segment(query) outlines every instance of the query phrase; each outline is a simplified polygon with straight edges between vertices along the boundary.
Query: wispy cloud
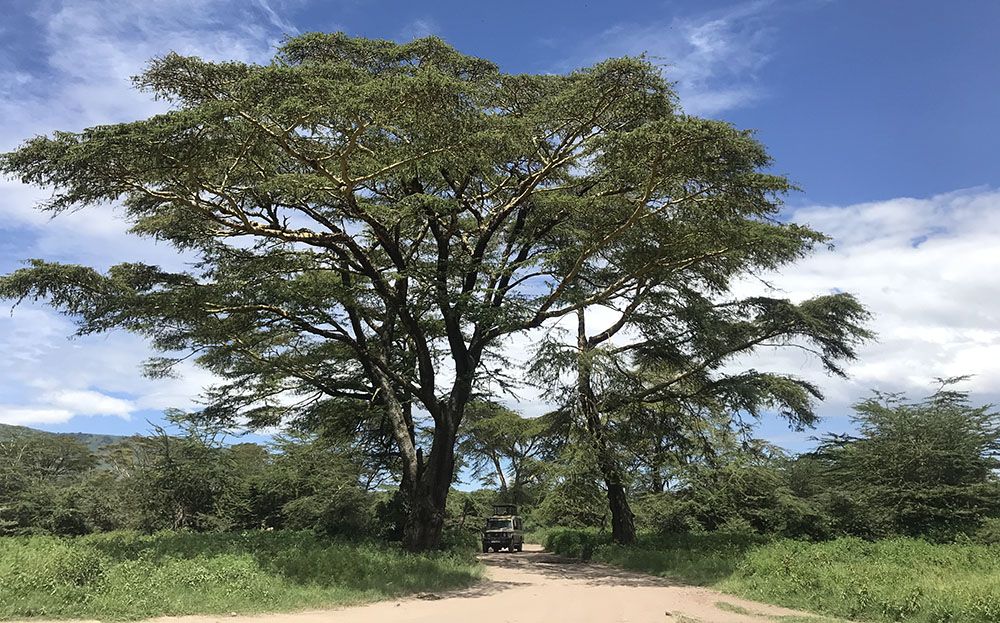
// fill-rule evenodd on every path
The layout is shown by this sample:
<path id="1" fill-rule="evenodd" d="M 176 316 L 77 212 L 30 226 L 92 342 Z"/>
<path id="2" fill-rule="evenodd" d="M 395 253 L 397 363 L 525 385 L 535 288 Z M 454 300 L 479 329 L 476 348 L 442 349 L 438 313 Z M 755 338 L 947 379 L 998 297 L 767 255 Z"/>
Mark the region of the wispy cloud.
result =
<path id="1" fill-rule="evenodd" d="M 757 73 L 770 59 L 774 30 L 771 22 L 777 10 L 772 0 L 761 0 L 741 4 L 722 10 L 682 16 L 646 23 L 622 23 L 614 25 L 585 43 L 585 47 L 566 62 L 566 67 L 593 63 L 608 57 L 643 55 L 663 67 L 666 78 L 675 83 L 684 109 L 688 113 L 709 116 L 752 103 L 767 95 L 764 87 L 759 83 Z"/>
<path id="2" fill-rule="evenodd" d="M 260 9 L 267 17 L 272 25 L 286 35 L 291 35 L 299 32 L 298 28 L 279 14 L 268 0 L 255 0 Z"/>
<path id="3" fill-rule="evenodd" d="M 439 33 L 439 28 L 437 24 L 433 19 L 425 17 L 414 20 L 406 25 L 400 32 L 399 39 L 403 41 L 408 41 L 414 39 L 425 37 Z"/>
<path id="4" fill-rule="evenodd" d="M 293 33 L 295 28 L 280 17 L 271 4 L 263 0 L 251 3 L 234 0 L 159 0 L 155 2 L 122 2 L 107 0 L 52 0 L 40 3 L 32 14 L 37 26 L 41 55 L 31 60 L 34 68 L 30 72 L 17 69 L 20 58 L 9 59 L 15 65 L 5 81 L 9 88 L 0 88 L 0 116 L 6 120 L 0 132 L 0 149 L 9 148 L 25 137 L 57 128 L 70 129 L 143 117 L 163 110 L 165 105 L 134 89 L 129 78 L 141 72 L 148 60 L 172 51 L 217 60 L 266 61 L 283 35 Z M 12 77 L 18 88 L 10 87 Z"/>
<path id="5" fill-rule="evenodd" d="M 799 299 L 836 289 L 855 293 L 874 312 L 879 341 L 865 347 L 848 381 L 824 376 L 812 359 L 795 352 L 765 352 L 745 364 L 799 374 L 817 381 L 830 397 L 825 412 L 838 413 L 872 387 L 924 392 L 935 376 L 976 373 L 969 387 L 989 398 L 1000 386 L 1000 312 L 991 302 L 1000 299 L 1000 281 L 981 277 L 1000 273 L 1000 257 L 993 250 L 1000 235 L 1000 191 L 981 188 L 927 198 L 900 198 L 848 206 L 815 206 L 796 210 L 793 218 L 834 236 L 837 250 L 818 253 L 772 278 L 784 295 Z M 213 59 L 268 60 L 279 38 L 290 31 L 276 0 L 261 4 L 227 0 L 172 0 L 128 3 L 105 0 L 42 2 L 37 11 L 40 72 L 11 64 L 0 78 L 0 149 L 9 149 L 33 133 L 141 118 L 164 107 L 132 89 L 128 77 L 140 71 L 148 58 L 174 50 Z M 12 315 L 0 310 L 0 422 L 29 424 L 61 422 L 76 416 L 132 417 L 147 410 L 190 406 L 212 375 L 186 364 L 179 379 L 144 380 L 138 368 L 151 351 L 139 337 L 118 333 L 67 340 L 73 323 L 43 307 L 25 306 Z M 646 53 L 664 66 L 667 78 L 676 81 L 686 111 L 710 116 L 753 103 L 767 94 L 757 75 L 773 54 L 775 4 L 756 2 L 719 12 L 680 16 L 653 23 L 615 25 L 589 41 L 561 69 L 580 66 L 614 55 Z M 104 267 L 117 261 L 145 261 L 176 268 L 181 259 L 169 249 L 125 234 L 125 225 L 103 209 L 64 215 L 52 221 L 30 208 L 45 194 L 10 181 L 0 184 L 0 272 L 15 268 L 15 260 L 36 256 Z M 534 415 L 548 408 L 535 391 L 524 389 L 519 407 Z M 405 39 L 438 31 L 435 23 L 418 19 L 408 27 Z M 510 343 L 507 353 L 515 360 L 529 349 L 531 336 L 521 336 Z M 748 282 L 742 289 L 749 295 L 759 282 Z"/>

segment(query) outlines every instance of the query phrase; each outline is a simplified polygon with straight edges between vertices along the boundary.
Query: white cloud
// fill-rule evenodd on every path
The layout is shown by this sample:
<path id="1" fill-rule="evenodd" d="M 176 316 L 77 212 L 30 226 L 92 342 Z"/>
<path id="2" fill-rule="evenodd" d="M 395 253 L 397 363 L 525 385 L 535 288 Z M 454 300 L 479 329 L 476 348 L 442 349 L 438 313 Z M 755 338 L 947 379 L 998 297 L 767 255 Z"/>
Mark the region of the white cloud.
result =
<path id="1" fill-rule="evenodd" d="M 268 0 L 254 0 L 257 6 L 268 19 L 273 27 L 277 29 L 286 35 L 293 35 L 299 32 L 298 28 L 289 21 L 282 17 L 278 10 L 276 10 Z"/>
<path id="2" fill-rule="evenodd" d="M 769 17 L 777 10 L 771 0 L 763 0 L 740 4 L 726 9 L 647 23 L 623 23 L 614 25 L 586 44 L 586 52 L 575 56 L 572 65 L 593 63 L 608 57 L 645 55 L 652 61 L 663 66 L 666 78 L 675 83 L 683 107 L 686 113 L 709 116 L 752 103 L 766 95 L 755 74 L 768 62 L 772 29 L 769 25 Z"/>
<path id="3" fill-rule="evenodd" d="M 815 206 L 797 210 L 793 217 L 835 237 L 835 251 L 822 251 L 775 276 L 767 276 L 794 300 L 837 289 L 854 293 L 872 310 L 879 341 L 865 346 L 847 381 L 824 376 L 813 359 L 797 351 L 765 352 L 743 363 L 797 374 L 818 381 L 829 397 L 823 411 L 838 414 L 873 387 L 926 394 L 934 377 L 970 373 L 977 376 L 966 386 L 987 399 L 998 394 L 1000 375 L 1000 314 L 993 302 L 1000 299 L 1000 251 L 1000 191 L 975 189 L 924 199 L 903 198 L 848 206 Z M 51 77 L 9 72 L 18 87 L 0 90 L 0 149 L 8 148 L 34 133 L 140 118 L 163 108 L 161 104 L 133 91 L 127 77 L 138 72 L 149 57 L 172 50 L 217 59 L 265 60 L 288 27 L 275 4 L 241 3 L 230 0 L 174 0 L 152 3 L 81 0 L 43 3 L 37 14 Z M 139 375 L 139 365 L 151 352 L 140 338 L 119 333 L 66 340 L 74 328 L 68 320 L 43 308 L 23 306 L 12 316 L 0 312 L 0 421 L 10 423 L 55 423 L 79 415 L 128 416 L 142 410 L 190 406 L 202 387 L 213 382 L 210 374 L 191 365 L 181 366 L 181 379 L 148 380 Z M 758 2 L 721 12 L 651 24 L 615 26 L 591 42 L 586 63 L 615 54 L 647 53 L 667 66 L 667 78 L 676 80 L 687 112 L 713 114 L 751 102 L 763 94 L 753 75 L 768 61 L 767 17 L 773 6 Z M 46 194 L 13 182 L 0 184 L 0 209 L 7 232 L 0 231 L 0 263 L 33 256 L 105 267 L 117 261 L 146 261 L 176 268 L 182 260 L 169 249 L 125 234 L 125 225 L 107 209 L 90 209 L 52 219 L 29 208 Z M 517 407 L 536 415 L 548 409 L 535 390 L 525 387 Z M 523 358 L 537 334 L 512 339 L 506 350 L 514 359 Z M 411 36 L 435 31 L 434 23 L 417 21 L 410 25 Z M 741 288 L 747 294 L 760 285 L 750 281 Z"/>
<path id="4" fill-rule="evenodd" d="M 133 402 L 109 396 L 93 390 L 59 390 L 42 397 L 43 401 L 70 411 L 78 415 L 111 415 L 126 418 L 136 409 Z"/>
<path id="5" fill-rule="evenodd" d="M 992 276 L 1000 275 L 1000 190 L 974 188 L 922 199 L 902 198 L 845 206 L 812 206 L 795 210 L 791 220 L 809 225 L 833 237 L 835 248 L 817 250 L 813 255 L 774 274 L 759 275 L 777 290 L 766 289 L 758 279 L 748 279 L 735 285 L 735 296 L 768 295 L 800 301 L 814 296 L 841 291 L 853 293 L 874 314 L 870 325 L 878 339 L 860 347 L 858 360 L 847 365 L 848 379 L 827 375 L 815 357 L 796 348 L 763 349 L 726 366 L 729 371 L 753 369 L 791 374 L 817 383 L 827 398 L 816 407 L 823 419 L 816 430 L 807 434 L 781 433 L 783 426 L 772 421 L 763 431 L 772 440 L 801 450 L 812 445 L 805 438 L 818 432 L 848 430 L 852 404 L 870 395 L 871 390 L 902 392 L 915 399 L 926 396 L 936 388 L 936 378 L 974 375 L 957 388 L 970 391 L 977 402 L 1000 402 L 1000 282 Z M 537 416 L 553 408 L 527 382 L 517 389 L 518 399 L 505 397 L 503 402 L 529 416 Z M 514 361 L 525 361 L 541 334 L 540 330 L 512 337 L 505 351 Z M 587 315 L 594 333 L 614 320 L 615 315 L 601 309 Z M 570 319 L 560 323 L 571 343 L 574 328 Z"/>
<path id="6" fill-rule="evenodd" d="M 166 243 L 127 234 L 129 224 L 120 217 L 120 209 L 106 205 L 67 212 L 56 215 L 38 210 L 37 206 L 49 196 L 49 192 L 0 178 L 0 213 L 4 221 L 0 228 L 0 271 L 13 270 L 22 260 L 34 258 L 83 264 L 102 270 L 122 261 L 142 262 L 160 266 L 170 270 L 182 270 L 190 258 L 181 255 Z"/>
<path id="7" fill-rule="evenodd" d="M 929 394 L 935 387 L 934 379 L 969 374 L 974 377 L 960 386 L 985 403 L 1000 398 L 1000 307 L 1000 281 L 992 276 L 1000 274 L 1000 191 L 978 187 L 924 199 L 904 198 L 846 206 L 816 206 L 795 210 L 792 220 L 811 226 L 832 236 L 837 247 L 832 251 L 821 251 L 775 275 L 763 276 L 782 290 L 777 294 L 800 300 L 819 294 L 842 291 L 856 295 L 874 314 L 871 327 L 879 337 L 860 349 L 858 360 L 848 366 L 849 380 L 825 376 L 807 354 L 792 351 L 766 351 L 743 362 L 747 365 L 795 373 L 818 383 L 828 395 L 821 412 L 834 417 L 848 413 L 850 404 L 868 395 L 870 389 L 905 392 L 915 399 Z M 746 282 L 740 289 L 743 295 L 760 289 L 759 282 Z M 826 423 L 835 428 L 843 428 L 845 420 Z"/>
<path id="8" fill-rule="evenodd" d="M 54 424 L 66 422 L 75 414 L 71 411 L 60 409 L 25 408 L 0 405 L 0 423 L 12 425 L 25 425 Z"/>
<path id="9" fill-rule="evenodd" d="M 25 304 L 10 314 L 6 305 L 0 317 L 0 368 L 0 423 L 39 424 L 61 422 L 77 416 L 111 416 L 127 419 L 144 410 L 161 411 L 169 407 L 192 408 L 201 389 L 216 380 L 211 374 L 190 364 L 181 365 L 177 378 L 148 379 L 141 376 L 141 364 L 153 353 L 140 337 L 120 332 L 71 338 L 75 328 L 70 320 L 44 308 Z"/>
<path id="10" fill-rule="evenodd" d="M 165 109 L 165 104 L 133 89 L 130 77 L 140 73 L 150 59 L 172 51 L 217 60 L 267 61 L 284 34 L 292 34 L 295 28 L 282 20 L 271 4 L 261 0 L 250 4 L 236 0 L 159 0 L 155 2 L 99 0 L 51 0 L 39 3 L 32 15 L 39 27 L 38 38 L 44 47 L 45 72 L 14 72 L 19 88 L 0 90 L 0 114 L 6 120 L 0 134 L 0 149 L 12 147 L 28 136 L 57 129 L 74 130 L 93 125 L 142 118 Z"/>

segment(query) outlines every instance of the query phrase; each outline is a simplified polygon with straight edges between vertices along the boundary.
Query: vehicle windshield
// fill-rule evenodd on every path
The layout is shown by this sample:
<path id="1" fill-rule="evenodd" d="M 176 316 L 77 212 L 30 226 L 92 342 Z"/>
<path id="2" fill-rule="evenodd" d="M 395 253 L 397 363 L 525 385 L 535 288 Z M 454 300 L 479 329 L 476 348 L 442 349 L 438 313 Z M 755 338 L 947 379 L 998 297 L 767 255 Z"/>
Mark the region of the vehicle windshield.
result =
<path id="1" fill-rule="evenodd" d="M 486 527 L 487 530 L 508 529 L 512 529 L 512 524 L 511 520 L 503 519 L 488 519 Z"/>

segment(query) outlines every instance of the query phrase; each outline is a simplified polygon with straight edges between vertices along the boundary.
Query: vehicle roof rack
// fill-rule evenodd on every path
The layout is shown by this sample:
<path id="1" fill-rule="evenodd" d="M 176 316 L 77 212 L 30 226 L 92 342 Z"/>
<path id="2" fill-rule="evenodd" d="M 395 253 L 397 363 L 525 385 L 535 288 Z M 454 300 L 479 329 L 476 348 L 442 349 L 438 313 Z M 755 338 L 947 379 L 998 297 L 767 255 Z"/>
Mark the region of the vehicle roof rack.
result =
<path id="1" fill-rule="evenodd" d="M 493 515 L 517 515 L 517 506 L 514 504 L 493 504 Z"/>

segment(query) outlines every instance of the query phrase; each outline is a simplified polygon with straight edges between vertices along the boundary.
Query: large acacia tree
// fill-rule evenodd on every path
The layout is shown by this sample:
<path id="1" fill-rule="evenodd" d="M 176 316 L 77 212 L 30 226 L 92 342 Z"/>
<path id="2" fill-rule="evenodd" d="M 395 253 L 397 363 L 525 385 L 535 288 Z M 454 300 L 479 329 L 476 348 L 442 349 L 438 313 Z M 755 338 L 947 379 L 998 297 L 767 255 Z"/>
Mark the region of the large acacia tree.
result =
<path id="1" fill-rule="evenodd" d="M 432 548 L 439 541 L 447 493 L 455 472 L 455 443 L 467 404 L 497 381 L 505 337 L 556 322 L 589 306 L 616 303 L 663 276 L 727 274 L 768 249 L 782 250 L 770 264 L 795 257 L 822 237 L 812 230 L 774 221 L 787 180 L 761 171 L 769 157 L 748 132 L 679 113 L 670 87 L 655 67 L 640 59 L 616 59 L 564 75 L 511 75 L 482 59 L 462 55 L 435 37 L 400 43 L 312 33 L 286 41 L 270 64 L 216 63 L 172 54 L 152 61 L 136 85 L 173 104 L 169 112 L 148 119 L 35 138 L 0 158 L 0 170 L 54 191 L 43 208 L 54 212 L 120 201 L 134 233 L 168 242 L 198 259 L 184 273 L 128 262 L 105 272 L 37 260 L 0 280 L 0 295 L 43 299 L 77 319 L 82 333 L 122 328 L 144 335 L 167 356 L 151 362 L 151 372 L 162 372 L 187 352 L 226 381 L 208 393 L 207 415 L 269 425 L 290 418 L 338 418 L 348 409 L 380 421 L 396 445 L 401 490 L 409 506 L 404 542 L 413 550 Z"/>

